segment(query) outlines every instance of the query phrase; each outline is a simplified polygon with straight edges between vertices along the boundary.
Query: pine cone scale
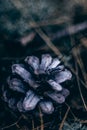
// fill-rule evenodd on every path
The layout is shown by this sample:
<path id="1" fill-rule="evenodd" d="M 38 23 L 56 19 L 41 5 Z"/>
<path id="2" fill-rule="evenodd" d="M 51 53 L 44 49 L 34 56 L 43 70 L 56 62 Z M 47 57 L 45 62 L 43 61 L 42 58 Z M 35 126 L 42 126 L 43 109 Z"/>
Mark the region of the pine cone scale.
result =
<path id="1" fill-rule="evenodd" d="M 59 59 L 57 58 L 53 58 L 48 54 L 43 54 L 41 57 L 41 61 L 38 57 L 34 56 L 27 56 L 24 61 L 25 61 L 25 65 L 21 64 L 13 64 L 12 67 L 12 75 L 16 74 L 15 75 L 16 78 L 11 77 L 7 79 L 7 81 L 8 87 L 5 87 L 5 89 L 6 90 L 2 91 L 4 101 L 8 103 L 8 105 L 10 108 L 14 108 L 16 107 L 17 110 L 21 112 L 25 112 L 33 110 L 37 107 L 35 106 L 40 106 L 41 110 L 45 113 L 50 114 L 55 110 L 55 104 L 58 105 L 64 103 L 66 98 L 70 93 L 68 89 L 63 88 L 63 87 L 60 83 L 64 82 L 71 79 L 72 75 L 70 71 L 66 69 L 65 69 L 64 65 L 61 65 L 61 63 Z M 10 88 L 13 94 L 13 95 L 8 96 L 9 90 Z M 21 93 L 23 94 L 16 97 L 15 95 L 16 91 L 17 93 Z M 33 72 L 31 72 L 31 67 L 33 70 Z M 17 74 L 20 78 L 16 77 Z M 25 83 L 26 83 L 28 87 L 26 87 Z M 26 67 L 27 64 L 27 69 Z M 14 106 L 15 104 L 15 107 Z"/>

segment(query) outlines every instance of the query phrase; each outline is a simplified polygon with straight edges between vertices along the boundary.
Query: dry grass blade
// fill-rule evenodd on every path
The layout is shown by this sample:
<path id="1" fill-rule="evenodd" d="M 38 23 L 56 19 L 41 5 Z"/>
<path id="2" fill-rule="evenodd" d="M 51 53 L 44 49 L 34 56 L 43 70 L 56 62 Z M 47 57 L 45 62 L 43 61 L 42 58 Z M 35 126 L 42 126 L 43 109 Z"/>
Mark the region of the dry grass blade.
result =
<path id="1" fill-rule="evenodd" d="M 23 5 L 20 1 L 16 0 L 15 1 L 11 0 L 9 1 L 18 9 L 23 8 Z"/>
<path id="2" fill-rule="evenodd" d="M 48 123 L 44 123 L 44 128 L 48 127 L 49 124 L 50 126 L 50 122 L 46 122 Z M 42 126 L 41 125 L 35 128 L 33 129 L 36 130 L 40 130 Z"/>
<path id="3" fill-rule="evenodd" d="M 14 126 L 17 126 L 15 127 L 20 128 L 19 124 L 18 126 L 19 121 L 23 118 L 22 117 L 21 115 L 18 120 L 12 124 L 4 127 L 0 129 L 3 130 L 8 129 Z"/>
<path id="4" fill-rule="evenodd" d="M 35 30 L 45 42 L 48 46 L 54 53 L 60 57 L 60 58 L 71 71 L 76 75 L 77 75 L 74 69 L 70 67 L 70 66 L 66 64 L 65 58 L 61 53 L 59 49 L 52 43 L 49 37 L 45 34 L 44 33 L 41 29 L 35 29 Z M 87 88 L 86 84 L 78 77 L 81 83 Z"/>
<path id="5" fill-rule="evenodd" d="M 35 29 L 35 30 L 45 42 L 48 46 L 56 55 L 60 57 L 61 60 L 65 63 L 67 63 L 65 61 L 65 57 L 61 54 L 60 50 L 52 43 L 49 37 L 45 34 L 44 33 L 40 28 L 39 29 Z M 64 64 L 76 75 L 77 75 L 74 69 L 70 67 L 71 66 Z M 78 77 L 78 78 L 83 85 L 87 88 L 86 84 Z M 35 22 L 35 24 L 36 24 L 36 23 Z"/>
<path id="6" fill-rule="evenodd" d="M 65 101 L 65 105 L 69 108 L 70 108 L 70 112 L 72 115 L 74 119 L 74 121 L 78 121 L 79 119 L 75 116 L 70 107 Z"/>
<path id="7" fill-rule="evenodd" d="M 44 125 L 42 113 L 39 107 L 39 113 L 41 125 L 41 130 L 44 130 Z"/>
<path id="8" fill-rule="evenodd" d="M 81 120 L 80 123 L 85 124 L 87 124 L 87 120 Z"/>
<path id="9" fill-rule="evenodd" d="M 34 124 L 34 120 L 32 120 L 32 130 L 34 130 L 35 129 Z"/>
<path id="10" fill-rule="evenodd" d="M 70 20 L 70 18 L 66 16 L 63 16 L 56 19 L 50 20 L 49 19 L 44 21 L 37 22 L 37 24 L 36 24 L 31 20 L 30 19 L 29 26 L 31 28 L 36 28 L 45 26 L 54 25 L 58 25 L 69 22 Z M 24 8 L 24 6 L 26 11 L 26 4 L 24 4 L 21 2 L 17 0 L 13 1 L 14 0 L 10 0 L 11 2 L 18 10 Z"/>
<path id="11" fill-rule="evenodd" d="M 87 48 L 87 38 L 83 38 L 80 40 L 82 45 L 86 48 Z"/>
<path id="12" fill-rule="evenodd" d="M 76 71 L 72 68 L 70 67 L 72 66 L 67 66 L 72 72 L 76 77 L 77 75 Z M 78 79 L 83 86 L 87 89 L 87 87 L 85 83 L 79 78 L 79 77 L 78 75 Z"/>
<path id="13" fill-rule="evenodd" d="M 29 26 L 33 28 L 36 28 L 46 26 L 53 25 L 51 26 L 55 25 L 59 25 L 70 21 L 70 19 L 68 17 L 64 16 L 62 17 L 57 18 L 59 19 L 48 20 L 37 22 L 37 24 L 34 24 L 34 22 L 30 22 Z"/>
<path id="14" fill-rule="evenodd" d="M 72 111 L 71 108 L 70 108 L 70 112 L 72 115 L 74 119 L 74 121 L 79 122 L 83 124 L 86 124 L 87 122 L 87 120 L 82 120 L 77 118 Z M 66 103 L 65 104 L 67 107 L 71 107 Z"/>
<path id="15" fill-rule="evenodd" d="M 78 77 L 78 67 L 76 62 L 76 67 L 77 77 L 76 75 L 78 86 L 79 90 L 82 101 L 85 109 L 87 112 L 87 106 L 85 102 L 84 98 L 81 91 L 80 84 Z"/>
<path id="16" fill-rule="evenodd" d="M 87 29 L 87 21 L 84 22 L 76 25 L 71 26 L 66 28 L 61 31 L 57 32 L 52 38 L 53 40 L 57 38 L 58 39 L 59 38 L 63 38 L 65 36 L 69 36 L 77 33 L 86 29 Z"/>
<path id="17" fill-rule="evenodd" d="M 83 63 L 82 62 L 80 55 L 79 49 L 78 48 L 74 48 L 73 51 L 73 55 L 75 59 L 76 71 L 76 76 L 79 90 L 80 94 L 84 107 L 86 110 L 87 112 L 87 107 L 84 99 L 81 91 L 79 79 L 78 73 L 78 69 L 77 62 L 82 72 L 85 82 L 85 85 L 87 83 L 86 78 L 86 74 Z M 71 42 L 73 45 L 73 41 L 72 43 L 73 39 L 71 39 Z M 87 88 L 87 85 L 84 86 Z"/>
<path id="18" fill-rule="evenodd" d="M 78 48 L 76 48 L 75 52 L 74 50 L 74 55 L 77 51 L 78 55 L 79 56 L 75 55 L 76 59 L 76 60 L 78 63 L 82 72 L 85 82 L 86 86 L 87 89 L 87 79 L 86 72 L 84 68 L 84 66 L 82 60 L 80 56 L 80 53 Z"/>
<path id="19" fill-rule="evenodd" d="M 59 130 L 62 130 L 64 123 L 70 110 L 70 107 L 68 107 L 68 108 L 62 121 L 60 125 Z"/>
<path id="20" fill-rule="evenodd" d="M 47 45 L 48 47 L 49 45 L 49 47 L 55 54 L 60 56 L 61 58 L 62 56 L 56 46 L 51 42 L 50 38 L 46 35 L 45 34 L 40 28 L 39 29 L 35 29 L 35 30 L 39 35 L 45 42 Z"/>
<path id="21" fill-rule="evenodd" d="M 85 69 L 80 55 L 80 52 L 79 49 L 80 51 L 79 47 L 75 47 L 72 49 L 72 53 L 75 59 L 75 60 L 78 64 L 80 68 L 85 81 L 86 86 L 85 86 L 87 89 L 87 78 Z M 71 43 L 73 44 L 73 39 L 71 39 Z"/>
<path id="22" fill-rule="evenodd" d="M 86 70 L 85 70 L 83 62 L 81 58 L 79 48 L 77 48 L 78 54 L 79 65 L 82 71 L 83 76 L 85 81 L 86 86 L 87 84 L 87 77 Z"/>
<path id="23" fill-rule="evenodd" d="M 22 37 L 20 40 L 21 44 L 24 46 L 25 46 L 31 42 L 34 38 L 36 34 L 34 33 L 36 32 L 32 32 L 26 36 Z"/>

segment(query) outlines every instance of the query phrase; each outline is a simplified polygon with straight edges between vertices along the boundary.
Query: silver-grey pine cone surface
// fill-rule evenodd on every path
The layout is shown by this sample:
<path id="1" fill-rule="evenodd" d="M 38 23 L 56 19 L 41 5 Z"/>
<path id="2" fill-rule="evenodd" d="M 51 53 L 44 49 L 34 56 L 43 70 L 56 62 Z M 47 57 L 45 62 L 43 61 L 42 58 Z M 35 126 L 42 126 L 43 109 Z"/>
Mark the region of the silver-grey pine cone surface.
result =
<path id="1" fill-rule="evenodd" d="M 64 103 L 66 98 L 69 94 L 70 93 L 68 89 L 65 88 L 60 84 L 68 80 L 71 80 L 72 75 L 71 72 L 62 65 L 61 64 L 60 60 L 57 58 L 52 58 L 50 54 L 43 54 L 40 59 L 38 57 L 34 56 L 27 56 L 22 64 L 13 64 L 12 66 L 12 70 L 11 75 L 7 78 L 6 83 L 2 88 L 3 98 L 6 103 L 7 101 L 8 106 L 13 109 L 22 112 L 27 112 L 35 109 L 37 105 L 38 106 L 39 106 L 43 112 L 47 114 L 51 114 L 55 109 L 55 105 L 53 104 L 60 104 Z"/>

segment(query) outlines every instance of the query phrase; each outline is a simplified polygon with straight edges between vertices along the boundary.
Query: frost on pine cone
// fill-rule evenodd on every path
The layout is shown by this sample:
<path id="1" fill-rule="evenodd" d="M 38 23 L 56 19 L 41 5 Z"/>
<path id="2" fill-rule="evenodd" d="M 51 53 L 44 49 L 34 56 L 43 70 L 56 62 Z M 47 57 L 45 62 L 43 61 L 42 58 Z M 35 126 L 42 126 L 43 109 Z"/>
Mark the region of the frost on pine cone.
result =
<path id="1" fill-rule="evenodd" d="M 25 58 L 24 63 L 20 64 L 13 64 L 12 67 L 12 71 L 11 75 L 7 78 L 6 83 L 3 87 L 2 92 L 4 101 L 7 102 L 8 106 L 13 109 L 21 112 L 25 112 L 33 110 L 37 106 L 39 106 L 43 112 L 49 114 L 53 112 L 55 108 L 55 105 L 53 104 L 60 104 L 64 103 L 65 99 L 69 94 L 69 90 L 62 87 L 61 84 L 62 83 L 67 80 L 70 80 L 72 76 L 71 72 L 68 70 L 63 66 L 58 58 L 53 58 L 48 54 L 43 54 L 41 58 L 41 61 L 38 57 L 34 56 L 29 56 Z"/>

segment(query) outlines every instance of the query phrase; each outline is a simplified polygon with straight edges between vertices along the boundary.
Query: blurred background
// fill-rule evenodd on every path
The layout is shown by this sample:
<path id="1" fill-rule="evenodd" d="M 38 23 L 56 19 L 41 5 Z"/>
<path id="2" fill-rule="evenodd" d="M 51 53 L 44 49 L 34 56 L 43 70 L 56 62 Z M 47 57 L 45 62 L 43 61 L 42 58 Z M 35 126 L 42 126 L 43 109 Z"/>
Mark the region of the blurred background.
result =
<path id="1" fill-rule="evenodd" d="M 39 109 L 31 113 L 24 114 L 22 113 L 17 113 L 9 109 L 2 99 L 2 94 L 0 89 L 0 129 L 3 130 L 58 130 L 56 129 L 63 130 L 86 130 L 87 128 L 87 70 L 87 1 L 85 0 L 57 0 L 51 1 L 53 0 L 4 0 L 6 1 L 0 0 L 0 80 L 0 85 L 2 86 L 6 79 L 6 78 L 10 72 L 10 66 L 14 63 L 18 63 L 22 60 L 28 55 L 35 55 L 39 56 L 44 53 L 49 53 L 53 56 L 58 56 L 62 63 L 72 72 L 73 76 L 72 81 L 66 84 L 70 87 L 68 87 L 71 93 L 65 104 L 59 107 L 56 112 L 51 115 L 43 115 Z"/>

